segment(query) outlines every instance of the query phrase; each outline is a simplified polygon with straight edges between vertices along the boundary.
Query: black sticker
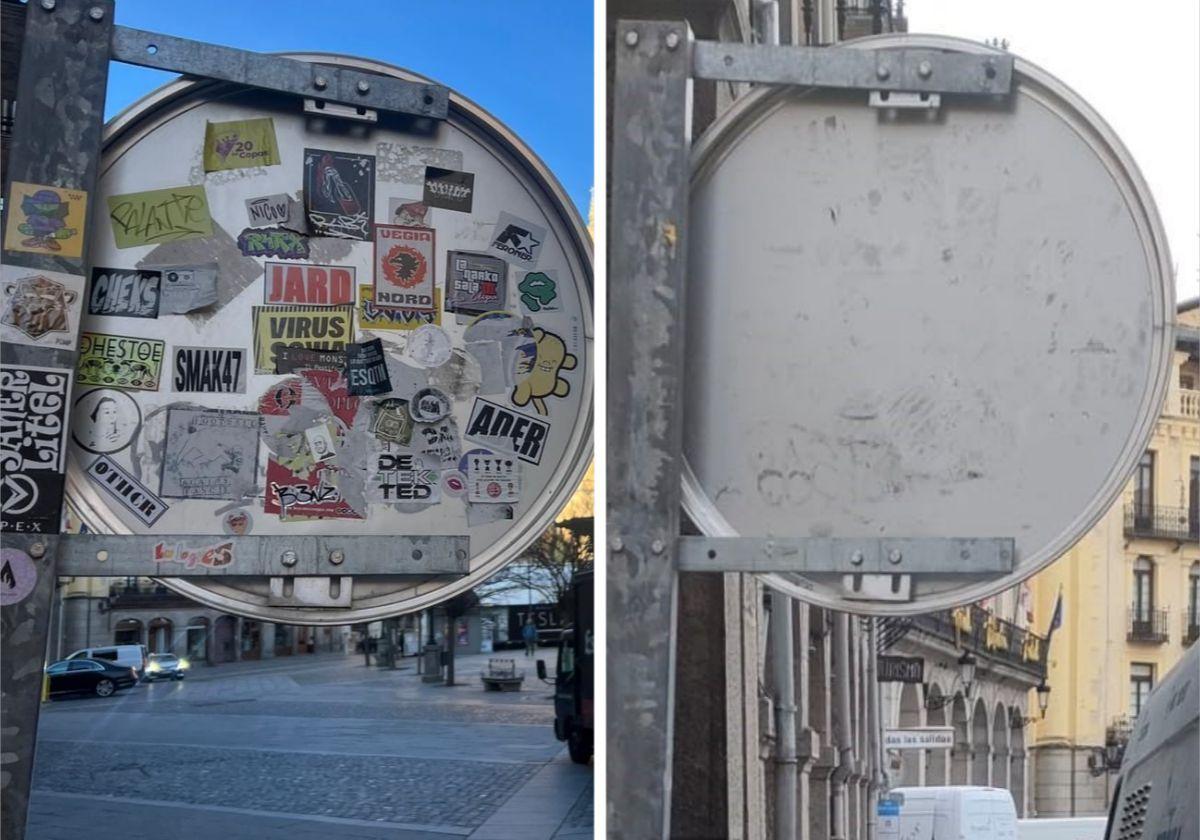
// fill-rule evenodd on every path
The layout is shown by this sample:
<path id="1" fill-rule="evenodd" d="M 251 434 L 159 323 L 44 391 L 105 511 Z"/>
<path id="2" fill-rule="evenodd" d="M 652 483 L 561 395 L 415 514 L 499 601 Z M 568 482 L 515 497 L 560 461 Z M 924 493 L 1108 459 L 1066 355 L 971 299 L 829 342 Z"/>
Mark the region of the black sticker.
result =
<path id="1" fill-rule="evenodd" d="M 550 424 L 535 417 L 521 413 L 502 405 L 476 397 L 464 438 L 481 444 L 494 450 L 513 455 L 524 461 L 536 465 L 540 463 L 550 428 Z"/>
<path id="2" fill-rule="evenodd" d="M 3 476 L 0 480 L 0 531 L 8 533 L 58 533 L 60 524 L 65 460 L 65 431 L 67 427 L 67 400 L 71 388 L 72 370 L 7 365 L 0 370 L 0 462 L 3 466 Z"/>
<path id="3" fill-rule="evenodd" d="M 176 347 L 172 375 L 174 392 L 245 393 L 247 351 L 240 348 L 190 347 Z"/>
<path id="4" fill-rule="evenodd" d="M 362 396 L 373 396 L 391 392 L 391 385 L 387 369 L 381 339 L 375 339 L 367 342 L 348 344 L 346 349 L 347 363 L 348 391 L 351 395 Z"/>
<path id="5" fill-rule="evenodd" d="M 347 354 L 345 350 L 319 350 L 296 346 L 281 345 L 275 351 L 275 374 L 291 374 L 303 369 L 328 369 L 341 371 L 345 369 L 347 364 Z"/>
<path id="6" fill-rule="evenodd" d="M 304 149 L 304 195 L 307 218 L 313 235 L 371 240 L 371 220 L 374 202 L 375 157 L 318 149 Z"/>
<path id="7" fill-rule="evenodd" d="M 161 282 L 162 276 L 160 271 L 95 267 L 92 271 L 91 284 L 88 296 L 88 312 L 93 315 L 121 316 L 145 318 L 156 318 L 159 313 Z"/>
<path id="8" fill-rule="evenodd" d="M 423 203 L 428 206 L 469 213 L 472 211 L 474 174 L 453 170 L 426 166 L 424 184 Z"/>
<path id="9" fill-rule="evenodd" d="M 100 455 L 87 469 L 88 475 L 108 492 L 146 526 L 152 526 L 169 508 L 166 503 L 155 495 L 145 486 L 106 455 Z"/>
<path id="10" fill-rule="evenodd" d="M 500 258 L 474 252 L 450 250 L 447 254 L 447 277 L 445 299 L 446 312 L 455 312 L 468 315 L 478 315 L 505 308 L 506 299 L 507 263 Z"/>

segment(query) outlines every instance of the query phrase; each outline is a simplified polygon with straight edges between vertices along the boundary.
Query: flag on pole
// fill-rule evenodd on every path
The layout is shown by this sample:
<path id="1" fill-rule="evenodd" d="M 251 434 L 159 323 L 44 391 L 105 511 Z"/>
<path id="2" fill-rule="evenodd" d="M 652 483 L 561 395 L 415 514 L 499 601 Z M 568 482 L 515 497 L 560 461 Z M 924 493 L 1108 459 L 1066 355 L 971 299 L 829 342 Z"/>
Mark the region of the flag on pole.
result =
<path id="1" fill-rule="evenodd" d="M 1063 617 L 1063 600 L 1062 587 L 1060 586 L 1050 623 L 1048 633 L 1051 633 L 1062 625 Z"/>

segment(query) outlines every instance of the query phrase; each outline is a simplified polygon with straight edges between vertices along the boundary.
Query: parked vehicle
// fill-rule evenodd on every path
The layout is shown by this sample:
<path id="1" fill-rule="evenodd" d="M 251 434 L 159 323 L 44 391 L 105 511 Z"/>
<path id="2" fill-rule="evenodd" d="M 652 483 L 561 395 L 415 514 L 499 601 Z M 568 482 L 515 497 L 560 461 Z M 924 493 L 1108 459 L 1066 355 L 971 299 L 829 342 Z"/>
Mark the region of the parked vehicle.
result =
<path id="1" fill-rule="evenodd" d="M 1018 820 L 1018 840 L 1103 840 L 1107 820 L 1103 817 L 1076 818 L 1035 818 Z"/>
<path id="2" fill-rule="evenodd" d="M 145 677 L 146 681 L 154 681 L 160 679 L 183 680 L 190 665 L 188 660 L 180 658 L 172 654 L 150 654 L 146 668 Z"/>
<path id="3" fill-rule="evenodd" d="M 1200 716 L 1200 644 L 1193 644 L 1176 665 L 1150 693 L 1133 726 L 1118 775 L 1104 837 L 1108 840 L 1143 838 L 1147 840 L 1189 840 L 1200 836 Z"/>
<path id="4" fill-rule="evenodd" d="M 138 673 L 139 679 L 144 676 L 147 662 L 147 648 L 143 645 L 111 645 L 113 646 L 96 647 L 79 650 L 72 653 L 67 657 L 68 660 L 79 659 L 91 659 L 111 662 L 136 669 Z"/>
<path id="5" fill-rule="evenodd" d="M 1017 840 L 1016 809 L 1010 793 L 1005 789 L 969 786 L 943 786 L 939 787 L 905 787 L 892 789 L 879 805 L 880 823 L 879 840 Z M 890 815 L 886 817 L 890 805 Z"/>
<path id="6" fill-rule="evenodd" d="M 47 667 L 46 672 L 49 679 L 49 696 L 58 696 L 77 693 L 93 693 L 101 697 L 112 696 L 118 689 L 131 687 L 137 684 L 138 676 L 134 668 L 107 661 L 79 658 L 56 662 Z"/>
<path id="7" fill-rule="evenodd" d="M 555 686 L 555 734 L 558 739 L 567 741 L 569 753 L 573 761 L 580 764 L 588 764 L 592 758 L 594 739 L 593 698 L 594 690 L 593 637 L 593 573 L 586 572 L 576 575 L 572 585 L 573 613 L 576 619 L 573 626 L 561 632 L 557 655 Z M 537 672 L 540 679 L 547 680 L 546 661 L 538 659 Z"/>

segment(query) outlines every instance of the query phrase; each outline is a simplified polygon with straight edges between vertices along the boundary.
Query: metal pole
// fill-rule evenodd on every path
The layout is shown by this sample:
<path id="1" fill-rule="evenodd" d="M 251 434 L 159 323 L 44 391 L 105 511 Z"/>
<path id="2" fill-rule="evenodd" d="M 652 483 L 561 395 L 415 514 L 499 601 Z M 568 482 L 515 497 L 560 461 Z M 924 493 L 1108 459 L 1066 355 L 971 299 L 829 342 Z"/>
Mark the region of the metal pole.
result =
<path id="1" fill-rule="evenodd" d="M 692 35 L 685 22 L 620 21 L 617 26 L 613 96 L 609 244 L 609 333 L 621 337 L 610 345 L 608 368 L 609 523 L 608 604 L 608 754 L 609 830 L 611 836 L 645 838 L 670 836 L 674 692 L 674 660 L 678 580 L 676 544 L 680 523 L 682 418 L 683 306 L 690 168 Z"/>
<path id="2" fill-rule="evenodd" d="M 851 725 L 850 644 L 849 614 L 839 612 L 834 615 L 833 640 L 833 662 L 835 673 L 834 696 L 835 722 L 835 748 L 838 754 L 838 764 L 834 770 L 832 782 L 833 837 L 842 840 L 848 837 L 849 819 L 849 802 L 848 779 L 853 769 L 854 753 Z"/>
<path id="3" fill-rule="evenodd" d="M 797 793 L 796 706 L 794 664 L 795 656 L 793 622 L 793 600 L 778 593 L 772 593 L 769 630 L 772 642 L 772 667 L 776 691 L 776 707 L 779 715 L 778 744 L 776 756 L 775 838 L 797 838 Z"/>

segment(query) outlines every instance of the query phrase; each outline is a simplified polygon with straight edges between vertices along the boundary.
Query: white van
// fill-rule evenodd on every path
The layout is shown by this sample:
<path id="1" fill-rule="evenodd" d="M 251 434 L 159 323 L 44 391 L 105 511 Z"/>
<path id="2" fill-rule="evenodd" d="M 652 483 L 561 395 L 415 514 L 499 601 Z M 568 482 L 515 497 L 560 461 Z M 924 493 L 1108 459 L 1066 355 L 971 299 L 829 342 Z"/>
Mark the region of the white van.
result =
<path id="1" fill-rule="evenodd" d="M 1017 840 L 1017 821 L 1015 807 L 1010 793 L 1006 789 L 966 786 L 946 786 L 942 787 L 904 787 L 892 789 L 886 796 L 887 804 L 881 799 L 880 807 L 879 840 Z"/>
<path id="2" fill-rule="evenodd" d="M 1018 840 L 1103 840 L 1107 821 L 1105 817 L 1078 817 L 1074 818 L 1033 818 L 1018 820 Z"/>
<path id="3" fill-rule="evenodd" d="M 114 662 L 120 665 L 136 669 L 139 679 L 144 677 L 148 659 L 146 645 L 114 645 L 110 646 L 89 648 L 76 651 L 70 654 L 66 659 L 94 659 Z"/>

